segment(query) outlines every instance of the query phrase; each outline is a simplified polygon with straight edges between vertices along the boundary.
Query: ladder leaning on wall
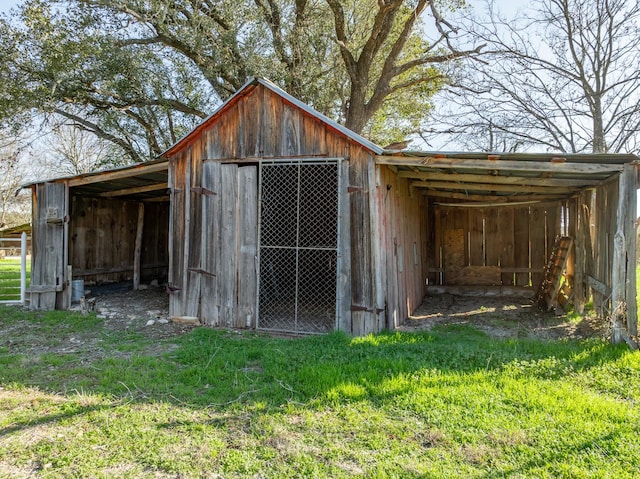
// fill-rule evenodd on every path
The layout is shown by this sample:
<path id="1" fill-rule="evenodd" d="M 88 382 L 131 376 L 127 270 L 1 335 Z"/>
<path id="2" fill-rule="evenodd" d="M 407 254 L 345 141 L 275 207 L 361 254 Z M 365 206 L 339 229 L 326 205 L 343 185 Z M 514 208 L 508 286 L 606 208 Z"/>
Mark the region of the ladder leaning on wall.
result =
<path id="1" fill-rule="evenodd" d="M 573 243 L 573 238 L 566 236 L 557 236 L 548 262 L 544 270 L 543 277 L 535 297 L 535 302 L 549 310 L 557 305 L 557 298 L 561 285 L 562 276 L 567 264 L 569 253 Z"/>

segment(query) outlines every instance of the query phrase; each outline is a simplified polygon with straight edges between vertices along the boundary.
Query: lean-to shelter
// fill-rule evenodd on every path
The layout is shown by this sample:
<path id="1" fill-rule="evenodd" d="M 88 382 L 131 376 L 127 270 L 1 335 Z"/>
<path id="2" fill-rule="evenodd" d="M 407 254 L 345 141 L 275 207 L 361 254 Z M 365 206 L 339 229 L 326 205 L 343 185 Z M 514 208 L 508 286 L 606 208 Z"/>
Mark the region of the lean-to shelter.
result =
<path id="1" fill-rule="evenodd" d="M 97 282 L 145 280 L 153 276 L 167 283 L 171 316 L 197 318 L 206 325 L 298 333 L 315 333 L 338 329 L 357 335 L 397 328 L 420 303 L 429 289 L 475 290 L 500 295 L 519 288 L 549 307 L 571 302 L 579 310 L 591 296 L 602 315 L 620 314 L 625 322 L 620 334 L 637 335 L 635 292 L 635 225 L 638 158 L 632 155 L 586 155 L 507 153 L 464 153 L 385 150 L 332 121 L 264 79 L 254 79 L 249 82 L 203 122 L 154 161 L 122 169 L 32 184 L 34 199 L 34 250 L 32 307 L 68 307 L 68 281 L 78 276 Z"/>

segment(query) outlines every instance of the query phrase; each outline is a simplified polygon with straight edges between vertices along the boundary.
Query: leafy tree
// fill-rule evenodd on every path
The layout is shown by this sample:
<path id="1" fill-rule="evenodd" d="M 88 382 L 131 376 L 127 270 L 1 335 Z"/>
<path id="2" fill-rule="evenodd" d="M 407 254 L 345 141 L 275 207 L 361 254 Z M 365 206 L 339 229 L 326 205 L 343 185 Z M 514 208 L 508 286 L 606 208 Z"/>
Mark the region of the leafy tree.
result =
<path id="1" fill-rule="evenodd" d="M 0 130 L 0 228 L 10 225 L 16 225 L 28 221 L 29 215 L 29 210 L 27 202 L 27 198 L 23 195 L 18 196 L 18 190 L 26 181 L 27 175 L 25 166 L 20 160 L 20 143 L 17 136 L 12 132 L 4 130 Z"/>
<path id="2" fill-rule="evenodd" d="M 192 78 L 192 68 L 170 52 L 159 52 L 155 49 L 132 45 L 122 49 L 118 45 L 126 36 L 127 20 L 119 17 L 101 17 L 99 12 L 76 4 L 63 11 L 54 11 L 46 1 L 34 0 L 25 3 L 21 12 L 21 23 L 3 19 L 0 23 L 1 48 L 3 66 L 0 77 L 7 88 L 0 100 L 0 117 L 7 125 L 34 120 L 33 112 L 39 113 L 56 126 L 61 118 L 73 125 L 115 145 L 129 158 L 137 161 L 157 155 L 186 132 L 205 115 L 203 108 L 209 100 L 200 93 L 199 81 Z"/>
<path id="3" fill-rule="evenodd" d="M 433 1 L 421 0 L 76 0 L 63 3 L 29 0 L 22 6 L 20 21 L 0 20 L 1 81 L 10 86 L 0 100 L 0 119 L 15 121 L 35 111 L 45 115 L 65 118 L 76 126 L 118 146 L 124 155 L 136 161 L 156 156 L 197 123 L 217 103 L 226 99 L 254 75 L 272 79 L 291 93 L 354 130 L 381 142 L 399 139 L 416 130 L 429 114 L 429 100 L 447 79 L 442 67 L 459 58 L 478 53 L 478 48 L 457 49 L 452 40 L 453 26 L 444 19 Z M 437 38 L 429 44 L 423 37 L 426 19 L 433 23 Z M 447 8 L 461 7 L 461 0 L 451 0 Z M 392 113 L 401 111 L 405 121 Z"/>
<path id="4" fill-rule="evenodd" d="M 526 10 L 514 19 L 504 19 L 490 3 L 489 18 L 484 20 L 474 19 L 470 29 L 476 40 L 487 44 L 487 54 L 458 80 L 461 90 L 450 91 L 445 100 L 451 107 L 442 118 L 448 136 L 456 135 L 468 146 L 489 150 L 517 150 L 532 148 L 572 152 L 630 152 L 637 148 L 640 128 L 640 10 L 639 0 L 534 0 L 532 9 Z"/>

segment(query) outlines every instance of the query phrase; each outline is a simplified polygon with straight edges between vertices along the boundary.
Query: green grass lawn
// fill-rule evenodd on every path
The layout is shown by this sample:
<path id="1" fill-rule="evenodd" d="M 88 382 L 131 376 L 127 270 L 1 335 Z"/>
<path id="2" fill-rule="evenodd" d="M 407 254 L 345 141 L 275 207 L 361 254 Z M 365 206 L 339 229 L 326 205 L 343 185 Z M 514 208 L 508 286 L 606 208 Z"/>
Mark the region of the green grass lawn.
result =
<path id="1" fill-rule="evenodd" d="M 610 478 L 640 477 L 640 354 L 596 340 L 553 342 L 493 339 L 468 326 L 446 327 L 423 333 L 397 333 L 355 339 L 339 333 L 324 336 L 288 339 L 199 328 L 185 335 L 156 339 L 146 336 L 144 330 L 110 331 L 102 320 L 61 312 L 29 313 L 13 308 L 0 308 L 0 477 L 259 477 L 264 478 L 321 477 Z"/>
<path id="2" fill-rule="evenodd" d="M 10 257 L 0 259 L 0 301 L 5 300 L 20 300 L 20 258 Z M 27 287 L 30 279 L 30 261 L 27 261 Z"/>

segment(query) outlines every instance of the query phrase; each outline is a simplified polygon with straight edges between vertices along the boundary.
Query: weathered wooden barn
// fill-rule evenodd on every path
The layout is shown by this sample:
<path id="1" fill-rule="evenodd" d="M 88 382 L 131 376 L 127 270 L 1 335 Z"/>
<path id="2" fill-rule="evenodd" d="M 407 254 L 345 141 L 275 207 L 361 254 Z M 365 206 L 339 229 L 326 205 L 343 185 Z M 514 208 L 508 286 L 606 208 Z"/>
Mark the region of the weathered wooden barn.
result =
<path id="1" fill-rule="evenodd" d="M 500 295 L 523 289 L 552 307 L 569 300 L 579 311 L 591 296 L 602 315 L 615 317 L 620 335 L 637 336 L 635 268 L 637 159 L 634 155 L 592 155 L 452 153 L 385 150 L 327 118 L 263 79 L 249 82 L 202 123 L 153 162 L 120 169 L 33 184 L 34 215 L 31 305 L 36 308 L 69 307 L 71 278 L 82 278 L 90 282 L 132 281 L 134 286 L 153 277 L 167 283 L 171 316 L 197 317 L 206 325 L 290 332 L 322 332 L 337 329 L 360 335 L 397 327 L 422 301 L 429 289 L 460 291 L 471 286 Z"/>

